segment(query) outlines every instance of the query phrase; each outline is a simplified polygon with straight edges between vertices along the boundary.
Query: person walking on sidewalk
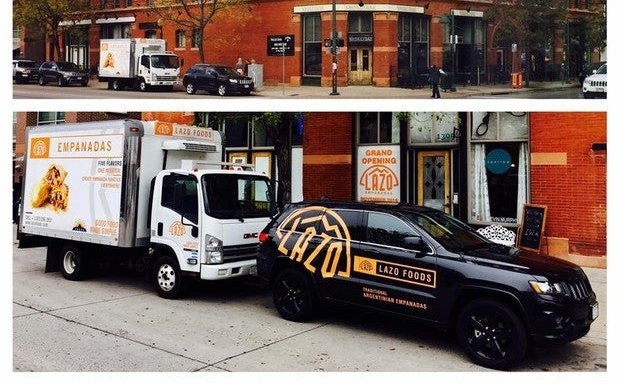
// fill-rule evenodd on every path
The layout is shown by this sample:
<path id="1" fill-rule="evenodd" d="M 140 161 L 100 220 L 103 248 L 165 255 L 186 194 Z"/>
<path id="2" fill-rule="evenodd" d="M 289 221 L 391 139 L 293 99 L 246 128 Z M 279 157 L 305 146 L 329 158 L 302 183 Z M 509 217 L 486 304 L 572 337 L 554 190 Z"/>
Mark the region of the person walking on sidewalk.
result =
<path id="1" fill-rule="evenodd" d="M 439 88 L 441 75 L 446 73 L 441 69 L 437 68 L 437 66 L 433 64 L 430 68 L 429 71 L 429 81 L 432 87 L 432 98 L 441 98 Z"/>

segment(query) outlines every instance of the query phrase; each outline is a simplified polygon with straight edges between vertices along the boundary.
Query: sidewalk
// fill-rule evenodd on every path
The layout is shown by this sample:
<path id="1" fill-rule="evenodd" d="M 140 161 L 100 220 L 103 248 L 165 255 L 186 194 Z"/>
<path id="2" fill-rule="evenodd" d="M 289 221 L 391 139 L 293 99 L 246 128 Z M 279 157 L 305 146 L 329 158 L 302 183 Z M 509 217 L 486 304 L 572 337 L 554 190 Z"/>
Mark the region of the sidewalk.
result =
<path id="1" fill-rule="evenodd" d="M 265 86 L 257 90 L 253 94 L 259 96 L 273 98 L 285 98 L 289 97 L 302 98 L 367 98 L 384 99 L 417 98 L 430 98 L 431 90 L 429 86 L 422 88 L 410 88 L 363 86 L 337 86 L 338 96 L 331 96 L 332 87 L 306 86 L 293 87 L 292 86 Z M 501 95 L 519 92 L 531 92 L 543 90 L 550 90 L 580 87 L 579 81 L 565 83 L 560 82 L 531 82 L 528 88 L 513 89 L 509 83 L 504 84 L 474 85 L 465 86 L 457 85 L 455 92 L 441 90 L 441 97 L 448 99 L 473 97 L 487 95 Z"/>

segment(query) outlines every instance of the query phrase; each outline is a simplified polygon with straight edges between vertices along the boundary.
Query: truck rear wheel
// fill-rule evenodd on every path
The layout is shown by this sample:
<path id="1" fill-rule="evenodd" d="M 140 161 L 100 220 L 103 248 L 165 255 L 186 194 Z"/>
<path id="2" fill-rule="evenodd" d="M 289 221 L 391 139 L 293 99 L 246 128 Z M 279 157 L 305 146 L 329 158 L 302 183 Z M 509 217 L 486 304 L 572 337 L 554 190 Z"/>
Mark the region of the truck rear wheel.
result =
<path id="1" fill-rule="evenodd" d="M 87 272 L 87 264 L 84 258 L 84 254 L 82 250 L 73 244 L 68 244 L 63 247 L 60 253 L 60 268 L 65 279 L 75 281 L 85 279 Z"/>
<path id="2" fill-rule="evenodd" d="M 283 270 L 276 276 L 272 287 L 274 304 L 276 308 L 282 317 L 288 320 L 299 322 L 305 321 L 309 319 L 315 314 L 317 301 L 313 288 L 313 284 L 305 273 L 297 268 L 291 267 Z"/>
<path id="3" fill-rule="evenodd" d="M 124 88 L 124 86 L 121 82 L 120 80 L 116 79 L 111 82 L 111 89 L 117 91 L 118 91 Z"/>
<path id="4" fill-rule="evenodd" d="M 527 334 L 522 320 L 512 309 L 498 301 L 490 299 L 476 299 L 467 304 L 458 315 L 456 327 L 458 339 L 468 355 L 475 363 L 489 368 L 502 370 L 512 368 L 521 362 L 527 352 Z"/>
<path id="5" fill-rule="evenodd" d="M 167 256 L 161 256 L 155 263 L 153 269 L 153 278 L 156 291 L 160 297 L 168 299 L 175 299 L 180 297 L 183 292 L 183 277 L 178 263 L 174 258 Z"/>

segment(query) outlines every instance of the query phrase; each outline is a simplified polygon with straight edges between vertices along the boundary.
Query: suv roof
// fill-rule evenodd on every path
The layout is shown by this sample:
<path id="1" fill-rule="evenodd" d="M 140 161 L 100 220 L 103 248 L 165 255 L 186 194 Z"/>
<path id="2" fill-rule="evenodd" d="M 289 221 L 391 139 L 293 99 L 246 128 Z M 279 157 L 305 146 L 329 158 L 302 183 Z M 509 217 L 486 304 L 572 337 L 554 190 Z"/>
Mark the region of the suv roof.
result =
<path id="1" fill-rule="evenodd" d="M 314 201 L 303 201 L 289 204 L 290 206 L 309 205 L 323 206 L 327 208 L 336 208 L 359 209 L 374 211 L 392 212 L 395 211 L 404 213 L 413 212 L 421 213 L 430 212 L 436 212 L 437 210 L 432 208 L 405 203 L 389 204 L 381 204 L 369 202 L 340 201 L 334 200 L 316 200 Z"/>

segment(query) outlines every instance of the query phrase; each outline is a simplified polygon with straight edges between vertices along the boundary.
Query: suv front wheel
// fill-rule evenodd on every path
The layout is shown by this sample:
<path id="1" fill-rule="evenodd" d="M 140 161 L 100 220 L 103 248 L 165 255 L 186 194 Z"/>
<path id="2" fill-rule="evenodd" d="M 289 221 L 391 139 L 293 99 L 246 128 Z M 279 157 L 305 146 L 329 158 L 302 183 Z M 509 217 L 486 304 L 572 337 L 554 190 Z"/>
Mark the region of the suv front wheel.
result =
<path id="1" fill-rule="evenodd" d="M 309 319 L 315 314 L 316 308 L 316 297 L 314 292 L 312 283 L 305 273 L 297 268 L 289 267 L 280 272 L 275 278 L 273 284 L 273 300 L 276 308 L 282 317 L 288 320 L 299 322 L 305 321 Z"/>
<path id="2" fill-rule="evenodd" d="M 511 368 L 521 362 L 527 351 L 527 335 L 522 320 L 512 309 L 498 301 L 490 299 L 478 299 L 472 301 L 465 306 L 458 315 L 456 327 L 458 340 L 469 356 L 475 363 L 489 368 L 502 370 Z"/>

